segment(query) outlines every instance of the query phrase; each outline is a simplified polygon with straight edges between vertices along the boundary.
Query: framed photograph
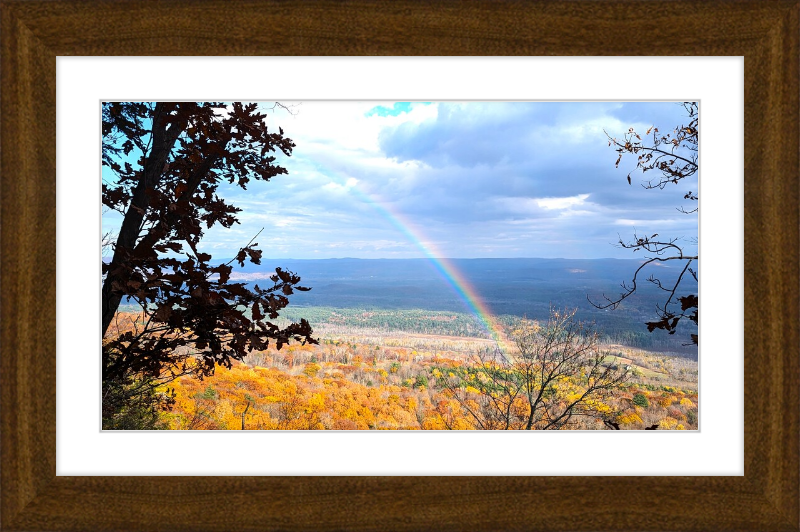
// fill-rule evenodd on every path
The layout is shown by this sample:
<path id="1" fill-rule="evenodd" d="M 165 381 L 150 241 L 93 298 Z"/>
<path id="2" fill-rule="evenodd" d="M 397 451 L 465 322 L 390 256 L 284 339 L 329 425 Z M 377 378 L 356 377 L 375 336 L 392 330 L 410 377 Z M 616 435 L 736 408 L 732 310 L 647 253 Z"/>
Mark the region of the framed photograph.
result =
<path id="1" fill-rule="evenodd" d="M 102 102 L 103 289 L 102 428 L 113 430 L 699 430 L 698 299 L 699 102 L 631 102 L 467 101 L 397 102 L 312 100 L 299 102 Z M 610 159 L 626 158 L 632 172 L 645 174 L 644 187 L 630 187 Z M 626 230 L 631 233 L 615 247 L 608 240 Z M 620 280 L 629 278 L 631 289 L 619 293 Z M 642 123 L 643 116 L 670 128 Z"/>
<path id="2" fill-rule="evenodd" d="M 609 2 L 556 5 L 465 3 L 456 9 L 376 4 L 223 4 L 137 4 L 2 2 L 2 188 L 0 254 L 2 305 L 0 527 L 15 530 L 106 529 L 540 529 L 798 529 L 800 522 L 798 471 L 798 209 L 798 3 L 666 4 L 648 12 Z M 483 330 L 468 337 L 495 345 L 475 367 L 447 358 L 457 351 L 451 345 L 411 352 L 360 337 L 348 346 L 295 351 L 290 361 L 266 349 L 225 371 L 268 372 L 267 365 L 303 382 L 337 380 L 364 388 L 398 387 L 401 401 L 423 402 L 442 392 L 464 416 L 419 408 L 374 419 L 347 414 L 349 422 L 302 404 L 303 415 L 281 417 L 268 401 L 209 380 L 202 391 L 189 381 L 177 393 L 193 399 L 169 421 L 176 428 L 224 428 L 226 433 L 128 432 L 113 429 L 147 429 L 96 400 L 96 317 L 81 318 L 86 286 L 101 274 L 77 259 L 86 254 L 80 233 L 97 222 L 79 187 L 83 174 L 98 175 L 100 122 L 120 125 L 119 116 L 159 116 L 156 103 L 123 108 L 97 101 L 79 56 L 98 56 L 101 76 L 133 79 L 144 71 L 170 90 L 147 92 L 145 102 L 204 101 L 209 92 L 189 89 L 210 76 L 224 81 L 240 75 L 238 101 L 265 99 L 251 84 L 280 73 L 294 83 L 275 82 L 279 102 L 309 101 L 306 117 L 317 111 L 347 120 L 331 100 L 347 100 L 360 118 L 401 117 L 379 136 L 398 164 L 425 164 L 438 170 L 431 182 L 446 183 L 447 160 L 482 156 L 479 150 L 455 152 L 450 144 L 409 156 L 410 144 L 397 136 L 410 127 L 404 117 L 430 109 L 490 118 L 551 112 L 526 101 L 557 100 L 568 110 L 584 100 L 628 101 L 640 82 L 650 102 L 697 97 L 702 120 L 704 162 L 734 160 L 731 168 L 711 163 L 699 190 L 723 214 L 700 222 L 710 278 L 704 278 L 703 332 L 715 340 L 701 344 L 700 382 L 695 367 L 667 368 L 620 353 L 603 354 L 591 369 L 582 361 L 574 374 L 601 371 L 610 378 L 638 371 L 628 404 L 604 396 L 565 412 L 563 400 L 553 400 L 530 428 L 576 428 L 585 430 L 500 438 L 489 430 L 467 439 L 442 428 L 490 428 L 502 418 L 485 409 L 470 417 L 468 407 L 510 388 L 497 371 L 525 359 L 525 331 L 546 321 L 506 325 L 496 323 L 501 312 L 481 302 L 473 263 L 439 260 L 444 257 L 478 258 L 456 248 L 438 253 L 412 223 L 402 223 L 402 212 L 456 216 L 445 204 L 415 204 L 393 214 L 378 199 L 383 191 L 352 163 L 346 176 L 318 171 L 323 163 L 342 166 L 330 154 L 300 159 L 310 174 L 330 180 L 317 210 L 374 213 L 357 224 L 364 239 L 409 261 L 408 250 L 383 233 L 377 216 L 406 235 L 456 294 L 452 303 L 472 310 Z M 566 187 L 533 197 L 532 210 L 590 216 L 595 206 L 586 195 Z M 118 136 L 101 150 L 110 178 L 102 202 L 114 209 L 129 168 L 109 154 L 131 151 Z M 608 167 L 618 154 L 642 168 L 636 129 L 608 136 Z M 248 107 L 225 103 L 204 121 L 195 116 L 185 139 L 198 138 L 221 114 L 246 129 Z M 423 440 L 399 430 L 384 438 L 364 430 L 359 441 L 343 430 L 365 428 L 431 428 L 439 433 Z M 241 316 L 223 313 L 219 320 L 257 320 L 276 301 L 261 293 Z M 703 469 L 704 452 L 740 458 L 735 469 Z M 163 179 L 189 172 L 194 160 L 173 158 L 159 166 Z M 723 56 L 717 74 L 704 57 L 678 64 L 679 57 L 607 59 L 580 56 L 660 56 Z M 591 429 L 648 428 L 648 422 L 691 432 L 623 434 Z M 505 81 L 494 95 L 466 90 L 474 76 Z M 519 56 L 435 59 L 270 57 L 266 56 Z M 176 302 L 143 299 L 145 310 L 169 321 Z M 401 275 L 372 281 L 395 305 Z M 303 431 L 236 431 L 232 428 L 333 428 L 327 437 Z M 231 402 L 212 416 L 194 417 L 191 409 L 224 400 Z M 697 80 L 716 77 L 718 99 L 694 90 Z M 695 108 L 690 100 L 680 142 L 691 141 Z M 269 265 L 279 292 L 298 283 Z M 659 107 L 644 103 L 615 109 L 628 117 Z M 742 113 L 744 130 L 721 126 L 726 114 Z M 85 94 L 60 90 L 63 80 L 84 80 Z M 248 245 L 221 251 L 245 261 L 254 258 Z M 628 244 L 646 251 L 658 236 L 649 232 Z M 225 7 L 227 23 L 208 34 L 208 22 Z M 134 91 L 103 95 L 104 102 L 136 100 Z M 655 376 L 673 379 L 654 396 L 647 387 Z M 683 325 L 691 320 L 695 300 L 681 301 Z M 723 70 L 744 81 L 740 89 L 720 82 Z M 228 271 L 212 262 L 214 292 Z M 319 145 L 339 141 L 335 130 L 328 141 L 317 131 L 307 137 Z M 598 105 L 580 110 L 582 118 L 612 112 Z M 120 359 L 111 359 L 102 377 L 116 378 Z M 596 82 L 592 98 L 568 88 Z M 496 193 L 494 210 L 519 208 Z M 281 213 L 284 231 L 304 212 Z M 68 142 L 92 137 L 92 154 Z M 391 81 L 395 95 L 375 89 L 375 80 Z M 205 56 L 147 61 L 133 56 Z M 670 333 L 674 314 L 653 327 Z M 164 192 L 179 207 L 180 185 Z M 453 306 L 438 318 L 464 320 Z M 490 261 L 513 252 L 506 248 L 480 258 Z M 580 276 L 582 267 L 562 263 L 564 272 Z M 308 259 L 323 243 L 306 240 Z M 210 309 L 184 309 L 202 321 Z M 292 330 L 296 340 L 308 335 L 302 324 Z M 513 150 L 511 137 L 491 149 Z M 496 296 L 495 305 L 513 305 L 513 298 Z M 192 338 L 194 348 L 210 349 L 203 338 Z M 144 140 L 123 124 L 133 144 Z M 442 197 L 431 190 L 415 189 L 412 194 Z M 358 239 L 341 237 L 336 246 L 352 245 Z M 104 274 L 119 275 L 111 258 Z M 300 197 L 285 196 L 283 203 L 297 205 Z M 87 396 L 97 411 L 83 412 Z M 360 256 L 353 246 L 341 256 Z M 697 188 L 683 197 L 696 202 Z M 483 238 L 473 224 L 474 244 Z M 180 118 L 180 104 L 167 115 Z M 202 260 L 200 247 L 187 253 Z M 316 426 L 291 426 L 296 419 Z"/>

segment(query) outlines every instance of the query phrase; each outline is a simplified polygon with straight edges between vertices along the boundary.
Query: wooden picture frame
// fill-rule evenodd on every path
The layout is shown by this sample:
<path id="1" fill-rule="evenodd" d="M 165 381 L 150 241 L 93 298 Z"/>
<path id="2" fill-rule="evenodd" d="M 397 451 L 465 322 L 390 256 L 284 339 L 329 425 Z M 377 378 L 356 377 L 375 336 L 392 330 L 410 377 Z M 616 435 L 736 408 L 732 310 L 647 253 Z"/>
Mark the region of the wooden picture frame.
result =
<path id="1" fill-rule="evenodd" d="M 1 55 L 0 206 L 0 526 L 4 530 L 483 530 L 800 530 L 800 372 L 798 365 L 800 295 L 798 177 L 800 173 L 799 71 L 800 1 L 652 2 L 599 1 L 542 3 L 471 1 L 438 6 L 399 0 L 349 2 L 258 2 L 214 0 L 206 2 L 75 1 L 53 2 L 0 0 Z M 63 55 L 744 55 L 745 147 L 745 288 L 744 477 L 56 477 L 56 156 L 56 57 Z M 225 24 L 212 23 L 219 14 L 224 14 Z"/>

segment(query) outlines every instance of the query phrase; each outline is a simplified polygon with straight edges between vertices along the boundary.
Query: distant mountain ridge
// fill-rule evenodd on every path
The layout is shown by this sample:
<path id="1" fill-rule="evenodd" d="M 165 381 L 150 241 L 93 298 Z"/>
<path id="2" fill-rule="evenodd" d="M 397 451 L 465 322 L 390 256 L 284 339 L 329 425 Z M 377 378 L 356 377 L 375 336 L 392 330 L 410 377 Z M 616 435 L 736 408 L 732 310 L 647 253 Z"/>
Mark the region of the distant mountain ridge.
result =
<path id="1" fill-rule="evenodd" d="M 652 268 L 639 277 L 639 291 L 616 310 L 599 310 L 590 303 L 587 296 L 596 303 L 603 303 L 603 294 L 613 297 L 620 293 L 622 281 L 628 282 L 641 261 L 633 259 L 453 259 L 446 261 L 455 268 L 494 315 L 505 314 L 545 320 L 551 307 L 577 309 L 579 318 L 595 322 L 609 334 L 636 334 L 639 343 L 662 340 L 681 348 L 680 333 L 669 337 L 659 331 L 653 334 L 647 332 L 644 323 L 654 318 L 656 305 L 665 301 L 665 293 L 646 280 L 650 273 L 657 274 L 664 283 L 676 278 L 680 271 L 673 267 Z M 426 259 L 263 259 L 261 265 L 246 264 L 244 268 L 236 268 L 241 280 L 264 286 L 268 284 L 268 275 L 277 267 L 292 271 L 301 277 L 301 285 L 310 287 L 312 291 L 293 294 L 290 298 L 292 306 L 314 306 L 375 309 L 424 309 L 472 313 L 472 309 L 431 261 Z M 686 284 L 686 293 L 698 293 L 696 284 Z"/>
<path id="2" fill-rule="evenodd" d="M 654 320 L 656 305 L 665 301 L 665 293 L 646 280 L 650 273 L 658 274 L 663 283 L 675 278 L 681 272 L 675 267 L 651 268 L 640 277 L 638 293 L 625 301 L 618 310 L 598 310 L 586 298 L 598 303 L 603 302 L 603 293 L 613 298 L 621 292 L 621 282 L 628 282 L 641 261 L 633 259 L 554 259 L 532 258 L 486 259 L 448 259 L 491 312 L 496 315 L 526 316 L 533 319 L 546 319 L 551 307 L 577 309 L 579 319 L 595 322 L 606 333 L 629 345 L 645 347 L 667 345 L 671 351 L 697 351 L 682 345 L 688 339 L 689 329 L 669 337 L 664 331 L 647 332 L 644 322 Z M 241 267 L 234 263 L 233 280 L 266 287 L 271 285 L 269 277 L 277 266 L 301 276 L 301 285 L 312 288 L 309 292 L 296 292 L 290 296 L 290 308 L 319 307 L 374 309 L 419 309 L 474 314 L 473 310 L 429 259 L 267 259 L 260 266 L 248 263 Z M 697 293 L 697 284 L 687 285 L 685 293 Z M 228 260 L 212 261 L 219 264 Z"/>

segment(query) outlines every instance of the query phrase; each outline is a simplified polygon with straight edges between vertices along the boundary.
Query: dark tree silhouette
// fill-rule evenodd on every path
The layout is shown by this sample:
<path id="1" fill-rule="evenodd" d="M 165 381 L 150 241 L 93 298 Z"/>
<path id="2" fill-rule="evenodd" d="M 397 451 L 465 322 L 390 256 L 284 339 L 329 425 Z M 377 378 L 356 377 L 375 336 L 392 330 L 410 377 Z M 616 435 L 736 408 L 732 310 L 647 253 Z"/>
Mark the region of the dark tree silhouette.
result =
<path id="1" fill-rule="evenodd" d="M 615 422 L 608 419 L 603 419 L 603 423 L 611 430 L 622 430 L 619 424 Z M 643 429 L 645 430 L 657 430 L 660 424 L 654 424 Z"/>
<path id="2" fill-rule="evenodd" d="M 634 233 L 633 240 L 627 241 L 620 238 L 618 245 L 623 248 L 642 253 L 644 261 L 635 271 L 631 281 L 622 283 L 622 293 L 612 299 L 604 295 L 605 303 L 590 302 L 598 309 L 617 308 L 622 301 L 636 293 L 642 272 L 655 262 L 672 262 L 680 264 L 681 269 L 676 279 L 665 282 L 651 274 L 646 280 L 665 292 L 665 302 L 656 306 L 658 319 L 645 323 L 650 333 L 657 329 L 665 330 L 670 334 L 674 334 L 680 321 L 685 318 L 698 325 L 698 298 L 697 293 L 683 293 L 687 279 L 697 280 L 698 253 L 687 253 L 687 244 L 678 238 L 661 239 L 658 234 L 643 236 Z M 631 127 L 621 139 L 608 136 L 609 146 L 613 146 L 618 154 L 616 162 L 617 168 L 625 155 L 636 156 L 636 166 L 627 176 L 628 185 L 632 183 L 631 174 L 639 170 L 643 174 L 652 171 L 654 176 L 641 185 L 646 189 L 663 189 L 672 184 L 676 184 L 697 174 L 699 167 L 698 159 L 699 119 L 697 102 L 683 102 L 683 106 L 687 112 L 688 124 L 675 127 L 673 131 L 663 134 L 655 126 L 648 129 L 643 138 Z M 700 200 L 697 192 L 690 191 L 685 193 L 683 199 L 693 202 Z M 695 206 L 687 209 L 682 206 L 677 209 L 684 214 L 696 214 L 699 208 Z M 697 334 L 690 334 L 692 343 L 697 344 L 699 339 Z M 698 241 L 694 240 L 688 243 L 696 247 Z"/>
<path id="3" fill-rule="evenodd" d="M 269 132 L 256 104 L 184 103 L 104 103 L 102 106 L 102 164 L 115 176 L 102 185 L 102 205 L 124 216 L 114 244 L 112 261 L 103 264 L 102 311 L 104 398 L 114 396 L 122 387 L 172 378 L 188 371 L 202 378 L 213 373 L 216 364 L 231 365 L 232 360 L 241 360 L 249 351 L 265 349 L 272 341 L 279 348 L 291 340 L 314 343 L 311 326 L 305 319 L 282 328 L 270 322 L 287 303 L 294 290 L 305 290 L 296 274 L 276 268 L 269 287 L 248 289 L 244 283 L 231 282 L 232 263 L 260 263 L 261 253 L 251 239 L 229 263 L 211 265 L 212 256 L 197 249 L 205 231 L 218 224 L 227 228 L 237 223 L 239 209 L 218 196 L 218 187 L 224 183 L 246 189 L 251 180 L 265 181 L 286 171 L 273 156 L 277 149 L 289 156 L 295 144 L 281 131 Z M 113 335 L 110 326 L 124 297 L 139 305 L 145 317 L 130 330 Z"/>

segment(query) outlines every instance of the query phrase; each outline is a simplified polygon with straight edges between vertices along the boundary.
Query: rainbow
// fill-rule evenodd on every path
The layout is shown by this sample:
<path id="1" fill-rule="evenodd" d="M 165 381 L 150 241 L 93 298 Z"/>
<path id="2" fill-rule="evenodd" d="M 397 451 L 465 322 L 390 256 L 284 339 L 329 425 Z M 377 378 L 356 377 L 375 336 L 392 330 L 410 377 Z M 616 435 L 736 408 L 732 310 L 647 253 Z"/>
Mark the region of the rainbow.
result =
<path id="1" fill-rule="evenodd" d="M 423 253 L 438 273 L 483 325 L 501 354 L 506 360 L 510 361 L 509 349 L 510 343 L 501 325 L 488 308 L 472 285 L 450 259 L 444 258 L 442 253 L 429 241 L 418 227 L 402 213 L 389 207 L 390 203 L 382 200 L 377 196 L 366 192 L 355 179 L 355 184 L 350 185 L 351 181 L 346 185 L 347 189 L 363 200 L 398 230 L 414 245 Z"/>

